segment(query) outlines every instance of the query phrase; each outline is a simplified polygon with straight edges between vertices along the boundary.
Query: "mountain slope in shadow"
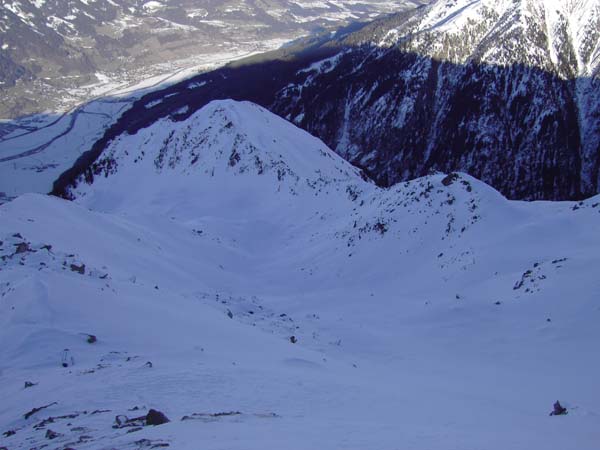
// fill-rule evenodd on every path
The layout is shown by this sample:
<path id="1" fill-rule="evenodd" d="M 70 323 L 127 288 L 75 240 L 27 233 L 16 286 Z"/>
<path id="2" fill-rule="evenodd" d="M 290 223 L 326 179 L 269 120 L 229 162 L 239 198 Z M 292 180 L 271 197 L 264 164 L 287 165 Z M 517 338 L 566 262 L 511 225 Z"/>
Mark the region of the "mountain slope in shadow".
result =
<path id="1" fill-rule="evenodd" d="M 110 141 L 123 132 L 131 134 L 165 116 L 181 121 L 212 100 L 228 98 L 253 101 L 290 120 L 324 141 L 340 155 L 366 171 L 380 186 L 388 186 L 435 171 L 464 171 L 492 185 L 509 198 L 558 200 L 586 198 L 598 192 L 600 169 L 600 81 L 592 63 L 571 61 L 584 56 L 592 62 L 595 53 L 585 50 L 597 40 L 596 34 L 581 44 L 584 50 L 575 51 L 573 43 L 560 47 L 555 35 L 554 51 L 547 46 L 549 37 L 541 32 L 537 21 L 526 22 L 512 11 L 476 10 L 483 15 L 475 22 L 460 16 L 475 6 L 465 5 L 465 9 L 438 11 L 443 2 L 435 2 L 432 6 L 388 17 L 356 30 L 343 30 L 336 35 L 317 37 L 260 57 L 250 58 L 142 98 L 76 165 L 56 182 L 53 192 L 61 196 L 67 185 L 96 159 Z M 466 23 L 459 34 L 447 30 L 448 24 L 459 19 Z M 539 1 L 521 1 L 520 9 L 537 11 Z M 431 25 L 431 16 L 447 18 Z"/>

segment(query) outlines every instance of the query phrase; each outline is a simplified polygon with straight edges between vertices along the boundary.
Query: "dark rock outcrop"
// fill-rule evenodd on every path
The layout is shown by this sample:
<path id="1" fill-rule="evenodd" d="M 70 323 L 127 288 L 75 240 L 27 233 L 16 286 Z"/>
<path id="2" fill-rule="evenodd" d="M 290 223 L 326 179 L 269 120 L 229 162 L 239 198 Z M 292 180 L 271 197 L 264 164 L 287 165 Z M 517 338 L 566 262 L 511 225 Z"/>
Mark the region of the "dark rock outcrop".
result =
<path id="1" fill-rule="evenodd" d="M 559 401 L 556 401 L 553 406 L 553 410 L 550 414 L 550 416 L 564 415 L 568 414 L 568 412 L 566 408 L 561 405 Z"/>
<path id="2" fill-rule="evenodd" d="M 154 409 L 150 409 L 147 415 L 146 416 L 146 424 L 149 425 L 159 425 L 164 424 L 169 422 L 169 420 L 164 413 Z"/>

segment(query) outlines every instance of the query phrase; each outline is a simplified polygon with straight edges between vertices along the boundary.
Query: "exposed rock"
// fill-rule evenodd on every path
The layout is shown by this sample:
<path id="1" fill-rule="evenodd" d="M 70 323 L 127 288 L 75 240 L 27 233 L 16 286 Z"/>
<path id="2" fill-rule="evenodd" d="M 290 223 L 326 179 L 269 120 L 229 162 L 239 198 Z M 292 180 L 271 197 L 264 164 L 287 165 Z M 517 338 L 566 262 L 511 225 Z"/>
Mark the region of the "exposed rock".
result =
<path id="1" fill-rule="evenodd" d="M 151 408 L 146 416 L 146 424 L 149 425 L 159 425 L 170 422 L 169 421 L 169 419 L 161 412 L 157 410 L 152 409 Z"/>
<path id="2" fill-rule="evenodd" d="M 146 425 L 146 416 L 143 416 L 132 418 L 131 419 L 124 415 L 117 415 L 115 418 L 115 423 L 112 428 L 118 429 L 123 428 L 142 427 Z"/>
<path id="3" fill-rule="evenodd" d="M 553 410 L 550 414 L 550 416 L 564 415 L 568 414 L 568 412 L 566 408 L 561 405 L 559 401 L 556 401 L 553 406 Z"/>
<path id="4" fill-rule="evenodd" d="M 76 272 L 83 275 L 84 273 L 85 275 L 85 264 L 82 264 L 79 266 L 75 264 L 71 264 L 70 267 L 71 271 Z"/>
<path id="5" fill-rule="evenodd" d="M 137 449 L 150 448 L 163 448 L 171 446 L 169 445 L 171 444 L 165 442 L 159 441 L 153 441 L 149 439 L 142 439 L 138 440 L 133 443 L 137 446 Z"/>
<path id="6" fill-rule="evenodd" d="M 207 413 L 194 413 L 190 415 L 186 415 L 181 418 L 182 421 L 193 420 L 197 420 L 223 417 L 240 415 L 243 414 L 239 411 L 228 411 L 230 412 Z"/>
<path id="7" fill-rule="evenodd" d="M 58 404 L 57 402 L 52 402 L 52 403 L 39 407 L 34 408 L 28 412 L 24 414 L 24 419 L 28 419 L 33 415 L 42 410 Z"/>
<path id="8" fill-rule="evenodd" d="M 442 184 L 445 186 L 449 186 L 455 181 L 459 178 L 459 175 L 455 173 L 452 173 L 448 175 L 442 180 Z"/>
<path id="9" fill-rule="evenodd" d="M 15 244 L 16 248 L 15 254 L 20 254 L 32 251 L 28 243 L 22 242 L 23 243 Z"/>
<path id="10" fill-rule="evenodd" d="M 37 429 L 41 429 L 46 427 L 48 424 L 55 423 L 57 420 L 72 419 L 76 418 L 80 415 L 77 413 L 73 413 L 75 414 L 70 414 L 61 416 L 57 416 L 55 417 L 51 416 L 47 418 L 36 424 L 33 428 Z"/>
<path id="11" fill-rule="evenodd" d="M 71 353 L 69 349 L 64 349 L 62 354 L 61 357 L 61 363 L 62 367 L 66 368 L 70 366 L 74 365 L 74 358 Z"/>
<path id="12" fill-rule="evenodd" d="M 56 438 L 62 435 L 49 429 L 46 432 L 45 436 L 46 438 L 51 440 Z"/>

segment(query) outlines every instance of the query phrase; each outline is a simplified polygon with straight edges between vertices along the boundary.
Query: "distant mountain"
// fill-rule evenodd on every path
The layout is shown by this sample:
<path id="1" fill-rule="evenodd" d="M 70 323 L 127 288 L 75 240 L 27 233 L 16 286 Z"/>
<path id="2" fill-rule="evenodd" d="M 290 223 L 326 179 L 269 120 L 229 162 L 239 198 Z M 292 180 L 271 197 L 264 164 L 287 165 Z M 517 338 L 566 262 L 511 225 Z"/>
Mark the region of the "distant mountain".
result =
<path id="1" fill-rule="evenodd" d="M 276 0 L 262 1 L 230 0 L 167 0 L 153 1 L 131 0 L 19 0 L 0 0 L 0 90 L 3 100 L 0 110 L 1 119 L 58 108 L 79 93 L 68 91 L 99 82 L 133 80 L 197 65 L 199 61 L 218 60 L 223 53 L 257 51 L 267 40 L 277 40 L 281 43 L 315 31 L 343 25 L 356 20 L 365 20 L 384 13 L 421 4 L 420 0 L 368 1 L 361 2 L 347 1 L 323 2 Z"/>
<path id="2" fill-rule="evenodd" d="M 131 133 L 186 106 L 188 111 L 182 119 L 215 98 L 247 99 L 265 106 L 317 136 L 346 159 L 365 170 L 379 185 L 386 186 L 436 171 L 462 170 L 478 177 L 513 199 L 579 199 L 599 192 L 600 168 L 600 6 L 597 1 L 549 2 L 539 0 L 477 1 L 442 1 L 376 21 L 360 29 L 292 47 L 258 58 L 253 58 L 201 76 L 164 91 L 147 96 L 115 125 L 93 151 L 98 154 L 109 140 L 123 131 Z"/>

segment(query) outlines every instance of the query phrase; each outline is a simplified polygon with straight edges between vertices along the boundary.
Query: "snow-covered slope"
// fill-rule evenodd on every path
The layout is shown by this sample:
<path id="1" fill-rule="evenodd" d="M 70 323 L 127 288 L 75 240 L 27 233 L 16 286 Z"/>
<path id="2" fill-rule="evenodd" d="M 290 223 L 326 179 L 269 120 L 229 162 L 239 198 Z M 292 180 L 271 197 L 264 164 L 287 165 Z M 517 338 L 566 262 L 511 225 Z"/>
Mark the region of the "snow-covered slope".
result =
<path id="1" fill-rule="evenodd" d="M 600 437 L 597 427 L 600 399 L 596 384 L 600 371 L 597 357 L 599 302 L 600 197 L 579 203 L 509 202 L 492 188 L 464 174 L 436 174 L 384 189 L 375 186 L 318 140 L 252 103 L 213 102 L 184 121 L 167 120 L 114 140 L 92 169 L 69 190 L 74 201 L 30 194 L 0 206 L 0 376 L 2 445 L 11 449 L 39 447 L 88 449 L 169 447 L 178 449 L 215 448 L 476 449 L 594 449 Z M 115 416 L 143 417 L 150 407 L 163 411 L 172 421 L 152 428 L 139 421 L 120 429 Z M 570 410 L 568 416 L 547 416 L 557 398 Z M 49 405 L 25 418 L 24 413 Z"/>
<path id="2" fill-rule="evenodd" d="M 264 189 L 273 190 L 273 195 L 283 190 L 295 196 L 308 194 L 313 197 L 324 191 L 344 189 L 356 179 L 360 179 L 359 171 L 337 155 L 331 153 L 322 142 L 257 105 L 226 100 L 213 102 L 184 121 L 176 122 L 169 118 L 163 119 L 133 135 L 123 134 L 113 140 L 97 161 L 86 171 L 82 179 L 94 183 L 90 186 L 80 182 L 71 194 L 95 209 L 116 208 L 127 211 L 141 204 L 148 207 L 156 202 L 156 197 L 197 201 L 192 192 L 209 183 L 213 189 L 221 189 L 265 200 L 259 195 L 245 190 Z M 178 188 L 191 194 L 177 193 Z M 158 204 L 163 208 L 169 202 Z"/>

